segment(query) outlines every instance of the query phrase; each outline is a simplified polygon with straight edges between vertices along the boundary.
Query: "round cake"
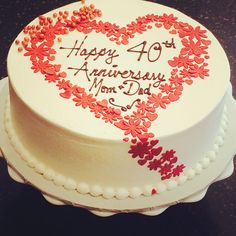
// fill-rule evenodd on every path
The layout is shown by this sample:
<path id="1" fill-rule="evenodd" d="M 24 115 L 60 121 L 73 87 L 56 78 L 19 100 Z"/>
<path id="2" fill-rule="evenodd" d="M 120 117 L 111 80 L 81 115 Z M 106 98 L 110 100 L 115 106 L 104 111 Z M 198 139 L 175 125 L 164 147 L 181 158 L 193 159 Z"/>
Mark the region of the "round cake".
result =
<path id="1" fill-rule="evenodd" d="M 230 77 L 230 70 L 227 58 L 217 39 L 202 25 L 177 10 L 159 4 L 138 0 L 121 0 L 117 1 L 103 0 L 92 0 L 85 3 L 77 2 L 52 11 L 36 19 L 23 29 L 11 47 L 8 55 L 9 101 L 6 106 L 5 127 L 12 145 L 26 163 L 44 178 L 66 189 L 82 194 L 108 199 L 131 199 L 141 197 L 151 197 L 181 186 L 203 173 L 215 160 L 226 135 L 228 115 L 225 99 Z"/>

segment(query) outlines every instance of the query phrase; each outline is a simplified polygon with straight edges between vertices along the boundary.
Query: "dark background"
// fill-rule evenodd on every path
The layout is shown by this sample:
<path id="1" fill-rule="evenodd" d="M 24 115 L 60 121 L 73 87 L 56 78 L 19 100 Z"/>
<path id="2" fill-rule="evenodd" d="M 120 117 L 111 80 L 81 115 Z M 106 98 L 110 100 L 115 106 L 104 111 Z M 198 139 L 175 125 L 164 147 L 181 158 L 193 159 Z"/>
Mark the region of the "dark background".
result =
<path id="1" fill-rule="evenodd" d="M 160 215 L 155 217 L 149 217 L 137 214 L 121 214 L 106 218 L 100 218 L 93 215 L 84 209 L 74 208 L 70 206 L 54 206 L 46 202 L 39 192 L 31 187 L 19 184 L 10 179 L 6 169 L 6 165 L 4 161 L 0 159 L 0 236 L 11 235 L 82 235 L 90 235 L 94 234 L 105 235 L 165 235 L 212 236 L 236 236 L 236 173 L 226 180 L 213 184 L 209 189 L 204 199 L 199 202 L 191 204 L 180 204 L 170 208 Z M 161 3 L 175 8 L 187 14 L 201 23 L 214 33 L 221 43 L 227 54 L 231 65 L 232 74 L 231 79 L 234 89 L 234 97 L 236 97 L 236 0 L 156 0 L 155 2 Z M 60 6 L 74 1 L 66 0 L 0 0 L 0 79 L 7 76 L 6 63 L 7 52 L 11 44 L 14 39 L 24 26 L 37 16 Z"/>

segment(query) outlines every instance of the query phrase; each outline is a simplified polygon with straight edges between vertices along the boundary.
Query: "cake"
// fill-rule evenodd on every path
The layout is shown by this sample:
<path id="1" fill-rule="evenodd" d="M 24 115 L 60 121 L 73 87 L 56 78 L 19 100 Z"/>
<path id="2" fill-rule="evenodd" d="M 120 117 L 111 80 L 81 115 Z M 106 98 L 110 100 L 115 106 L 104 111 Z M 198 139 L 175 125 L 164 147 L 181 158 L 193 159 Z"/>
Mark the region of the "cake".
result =
<path id="1" fill-rule="evenodd" d="M 120 1 L 92 0 L 85 3 L 77 2 L 62 7 L 37 18 L 24 28 L 10 48 L 8 59 L 9 97 L 5 112 L 5 129 L 12 145 L 23 161 L 43 178 L 64 189 L 95 198 L 112 199 L 116 200 L 157 197 L 179 187 L 203 174 L 217 158 L 217 154 L 224 143 L 224 138 L 227 133 L 228 117 L 226 101 L 226 92 L 229 86 L 230 70 L 227 58 L 220 44 L 210 31 L 200 24 L 177 10 L 159 4 L 138 0 Z"/>

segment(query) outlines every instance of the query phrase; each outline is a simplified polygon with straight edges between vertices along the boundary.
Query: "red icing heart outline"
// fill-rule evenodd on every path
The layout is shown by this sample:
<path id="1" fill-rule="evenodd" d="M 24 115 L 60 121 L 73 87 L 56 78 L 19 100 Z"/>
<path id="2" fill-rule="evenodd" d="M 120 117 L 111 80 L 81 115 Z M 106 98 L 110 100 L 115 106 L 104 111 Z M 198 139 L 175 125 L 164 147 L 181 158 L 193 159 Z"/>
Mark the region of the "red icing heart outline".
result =
<path id="1" fill-rule="evenodd" d="M 63 91 L 59 95 L 66 99 L 72 99 L 76 106 L 80 106 L 85 109 L 89 109 L 96 117 L 114 125 L 118 128 L 124 131 L 124 141 L 127 142 L 132 139 L 130 149 L 128 152 L 133 158 L 137 158 L 138 165 L 146 165 L 149 170 L 159 171 L 162 180 L 177 176 L 179 176 L 185 167 L 183 164 L 176 165 L 178 159 L 173 149 L 165 151 L 163 151 L 163 147 L 157 145 L 159 140 L 155 138 L 153 134 L 148 132 L 152 122 L 158 118 L 157 109 L 164 109 L 173 102 L 179 100 L 185 85 L 191 85 L 194 79 L 199 78 L 204 79 L 208 74 L 207 64 L 205 60 L 209 59 L 207 50 L 211 42 L 206 35 L 206 30 L 202 30 L 199 26 L 195 28 L 188 24 L 177 20 L 178 18 L 171 14 L 170 15 L 164 14 L 162 16 L 151 14 L 138 18 L 125 27 L 120 27 L 114 24 L 107 22 L 92 20 L 85 17 L 82 10 L 69 16 L 69 12 L 59 13 L 59 17 L 53 16 L 57 21 L 53 25 L 53 19 L 49 17 L 39 16 L 39 25 L 28 26 L 24 29 L 24 33 L 31 35 L 30 40 L 25 38 L 22 43 L 26 52 L 23 56 L 29 56 L 32 63 L 32 70 L 36 73 L 40 72 L 49 83 L 55 84 L 58 89 Z M 65 79 L 67 76 L 65 72 L 61 71 L 61 65 L 52 64 L 51 61 L 54 61 L 56 52 L 52 49 L 56 36 L 60 42 L 60 35 L 64 35 L 72 31 L 76 30 L 81 33 L 88 34 L 94 31 L 103 34 L 118 45 L 122 44 L 127 45 L 130 39 L 134 37 L 138 33 L 140 34 L 154 27 L 159 28 L 164 27 L 171 34 L 179 35 L 183 46 L 179 55 L 168 61 L 169 65 L 173 68 L 168 83 L 161 85 L 159 93 L 150 95 L 146 101 L 139 101 L 136 105 L 136 109 L 130 116 L 122 116 L 121 110 L 108 106 L 108 100 L 97 101 L 92 94 L 87 94 L 84 89 L 77 85 L 73 85 L 70 81 Z M 91 12 L 97 16 L 96 9 L 92 8 Z"/>

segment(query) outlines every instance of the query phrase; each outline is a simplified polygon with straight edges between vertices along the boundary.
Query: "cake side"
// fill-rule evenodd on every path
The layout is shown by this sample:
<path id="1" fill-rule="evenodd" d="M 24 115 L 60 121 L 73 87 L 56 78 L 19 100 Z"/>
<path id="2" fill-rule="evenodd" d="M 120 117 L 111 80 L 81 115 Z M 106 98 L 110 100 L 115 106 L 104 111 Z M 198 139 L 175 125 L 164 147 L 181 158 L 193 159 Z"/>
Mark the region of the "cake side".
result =
<path id="1" fill-rule="evenodd" d="M 105 198 L 114 198 L 123 199 L 128 197 L 135 198 L 141 195 L 150 196 L 183 185 L 186 181 L 191 180 L 204 171 L 207 171 L 208 166 L 217 159 L 217 155 L 224 142 L 228 124 L 227 110 L 225 106 L 221 106 L 214 112 L 201 124 L 199 124 L 188 132 L 179 134 L 174 140 L 175 144 L 183 140 L 188 139 L 188 152 L 186 149 L 179 150 L 187 153 L 186 159 L 181 161 L 189 162 L 184 172 L 176 176 L 170 180 L 161 180 L 161 176 L 155 172 L 141 167 L 135 163 L 135 159 L 131 159 L 127 153 L 128 144 L 124 142 L 100 142 L 79 136 L 66 132 L 43 120 L 38 117 L 17 101 L 16 97 L 11 92 L 11 107 L 7 106 L 5 122 L 5 127 L 12 145 L 26 163 L 37 172 L 48 180 L 53 181 L 56 185 L 64 187 L 69 190 L 76 190 L 83 195 L 88 193 L 94 196 L 102 196 Z M 215 117 L 220 122 L 213 125 L 218 125 L 216 135 L 210 140 L 206 138 L 203 131 L 200 139 L 195 140 L 196 132 L 199 133 L 198 126 L 207 126 L 208 131 Z M 193 160 L 194 152 L 191 146 L 204 154 Z M 201 146 L 203 138 L 205 142 L 211 143 L 204 152 Z M 28 124 L 27 128 L 23 125 L 25 122 Z"/>

